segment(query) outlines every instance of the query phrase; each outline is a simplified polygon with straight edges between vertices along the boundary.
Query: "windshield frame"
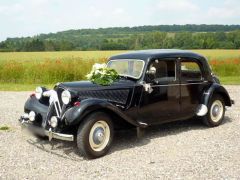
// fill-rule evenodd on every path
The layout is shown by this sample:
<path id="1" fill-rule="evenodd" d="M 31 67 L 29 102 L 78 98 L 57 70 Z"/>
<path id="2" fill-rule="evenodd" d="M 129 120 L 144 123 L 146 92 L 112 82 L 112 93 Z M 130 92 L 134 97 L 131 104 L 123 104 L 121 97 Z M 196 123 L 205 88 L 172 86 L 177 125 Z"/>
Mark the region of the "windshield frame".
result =
<path id="1" fill-rule="evenodd" d="M 140 59 L 115 59 L 113 60 L 109 60 L 107 64 L 107 66 L 108 68 L 108 64 L 112 61 L 129 61 L 127 60 L 139 61 L 143 62 L 143 64 L 142 68 L 140 72 L 140 75 L 137 77 L 125 74 L 120 74 L 118 75 L 122 76 L 126 77 L 124 76 L 128 77 L 138 80 L 142 77 L 144 68 L 145 66 L 145 61 Z"/>

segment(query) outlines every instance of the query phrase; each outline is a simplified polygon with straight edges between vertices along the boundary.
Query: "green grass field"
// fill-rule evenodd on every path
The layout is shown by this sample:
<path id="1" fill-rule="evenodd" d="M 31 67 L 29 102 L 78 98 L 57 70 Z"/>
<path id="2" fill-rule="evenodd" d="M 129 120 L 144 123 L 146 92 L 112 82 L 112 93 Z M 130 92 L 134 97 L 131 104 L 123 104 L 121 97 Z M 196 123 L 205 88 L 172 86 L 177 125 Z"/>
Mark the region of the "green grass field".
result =
<path id="1" fill-rule="evenodd" d="M 65 60 L 85 60 L 92 59 L 107 58 L 112 55 L 122 53 L 126 51 L 56 51 L 54 52 L 0 52 L 0 62 L 3 61 L 18 61 L 31 62 L 35 61 L 52 60 L 60 60 L 58 59 Z"/>
<path id="2" fill-rule="evenodd" d="M 64 52 L 0 52 L 0 90 L 11 90 L 15 91 L 30 90 L 34 90 L 35 87 L 39 85 L 45 85 L 51 88 L 54 84 L 58 82 L 80 80 L 85 79 L 85 75 L 90 71 L 92 64 L 99 62 L 101 63 L 106 61 L 108 57 L 117 54 L 122 53 L 127 51 L 68 51 Z M 209 59 L 209 62 L 212 67 L 214 72 L 219 76 L 222 83 L 225 84 L 240 84 L 240 50 L 191 50 L 203 55 Z"/>
<path id="3" fill-rule="evenodd" d="M 54 52 L 0 52 L 0 62 L 3 61 L 8 61 L 12 60 L 17 61 L 25 61 L 29 62 L 43 60 L 55 60 L 59 59 L 63 60 L 82 59 L 90 59 L 107 58 L 110 56 L 115 55 L 121 53 L 128 52 L 126 51 L 59 51 L 61 52 L 58 51 Z M 223 59 L 227 59 L 232 58 L 230 59 L 236 58 L 240 58 L 240 50 L 191 50 L 194 52 L 199 53 L 203 55 L 210 60 L 213 59 L 219 59 L 219 60 Z"/>

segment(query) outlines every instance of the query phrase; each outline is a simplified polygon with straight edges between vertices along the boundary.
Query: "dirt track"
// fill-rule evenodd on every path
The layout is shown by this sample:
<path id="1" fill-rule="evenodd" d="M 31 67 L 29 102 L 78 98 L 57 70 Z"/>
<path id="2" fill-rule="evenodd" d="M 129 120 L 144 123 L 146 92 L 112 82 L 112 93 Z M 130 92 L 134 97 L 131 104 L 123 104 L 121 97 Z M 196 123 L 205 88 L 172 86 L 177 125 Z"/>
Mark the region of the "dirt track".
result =
<path id="1" fill-rule="evenodd" d="M 129 179 L 150 179 L 163 178 L 195 179 L 199 178 L 203 179 L 240 179 L 240 86 L 226 86 L 232 98 L 236 103 L 234 107 L 228 109 L 224 122 L 221 126 L 214 128 L 207 128 L 199 122 L 194 120 L 172 123 L 154 127 L 148 128 L 145 135 L 142 139 L 137 139 L 134 131 L 118 132 L 115 136 L 114 144 L 108 155 L 99 159 L 89 161 L 84 159 L 77 154 L 77 149 L 75 143 L 56 141 L 51 142 L 45 141 L 41 141 L 21 131 L 17 120 L 23 111 L 23 105 L 30 92 L 0 92 L 1 101 L 0 108 L 0 126 L 7 125 L 10 127 L 10 131 L 0 131 L 0 179 L 19 179 L 28 178 L 43 179 L 47 178 L 54 179 L 81 179 L 92 178 Z"/>

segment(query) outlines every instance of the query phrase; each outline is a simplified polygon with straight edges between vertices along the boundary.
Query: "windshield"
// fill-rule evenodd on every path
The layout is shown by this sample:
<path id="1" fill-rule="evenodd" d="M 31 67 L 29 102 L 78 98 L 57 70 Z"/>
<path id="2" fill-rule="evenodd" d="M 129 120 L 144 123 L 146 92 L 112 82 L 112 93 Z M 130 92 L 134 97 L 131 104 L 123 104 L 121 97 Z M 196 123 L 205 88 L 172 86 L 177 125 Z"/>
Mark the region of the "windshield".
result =
<path id="1" fill-rule="evenodd" d="M 144 66 L 144 62 L 143 60 L 129 59 L 121 59 L 119 60 L 110 60 L 107 65 L 110 68 L 115 69 L 118 73 L 119 75 L 131 77 L 135 79 L 139 79 L 141 77 Z"/>

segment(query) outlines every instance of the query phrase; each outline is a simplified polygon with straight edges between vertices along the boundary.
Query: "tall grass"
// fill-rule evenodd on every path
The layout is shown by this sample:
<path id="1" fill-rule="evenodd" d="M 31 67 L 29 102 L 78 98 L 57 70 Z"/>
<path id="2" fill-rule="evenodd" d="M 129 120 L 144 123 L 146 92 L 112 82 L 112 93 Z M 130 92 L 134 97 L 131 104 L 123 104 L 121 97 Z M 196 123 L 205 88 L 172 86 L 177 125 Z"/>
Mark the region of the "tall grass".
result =
<path id="1" fill-rule="evenodd" d="M 41 83 L 46 84 L 50 84 L 58 82 L 81 80 L 86 79 L 85 76 L 91 69 L 92 65 L 96 62 L 101 63 L 106 62 L 106 58 L 101 58 L 97 60 L 93 59 L 87 60 L 74 59 L 70 60 L 60 60 L 62 59 L 53 60 L 35 61 L 30 63 L 15 61 L 6 61 L 0 62 L 0 83 L 16 83 L 33 84 L 37 84 Z"/>
<path id="2" fill-rule="evenodd" d="M 98 59 L 93 59 L 85 60 L 79 59 L 63 60 L 59 59 L 53 60 L 48 60 L 28 62 L 14 61 L 4 61 L 0 62 L 0 83 L 35 84 L 53 84 L 57 82 L 71 81 L 80 80 L 86 79 L 85 76 L 91 69 L 92 65 L 97 62 L 100 63 L 106 62 L 106 58 L 100 58 Z M 210 64 L 214 73 L 220 77 L 240 77 L 240 58 L 233 59 L 229 59 L 221 60 L 214 59 L 209 61 L 209 65 Z"/>
<path id="3" fill-rule="evenodd" d="M 209 61 L 209 63 L 212 68 L 213 72 L 217 75 L 221 77 L 240 77 L 240 58 L 236 58 L 234 59 L 230 59 L 220 60 L 214 59 Z"/>

